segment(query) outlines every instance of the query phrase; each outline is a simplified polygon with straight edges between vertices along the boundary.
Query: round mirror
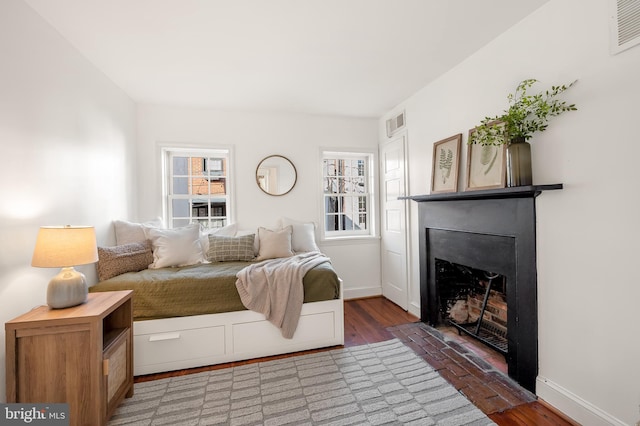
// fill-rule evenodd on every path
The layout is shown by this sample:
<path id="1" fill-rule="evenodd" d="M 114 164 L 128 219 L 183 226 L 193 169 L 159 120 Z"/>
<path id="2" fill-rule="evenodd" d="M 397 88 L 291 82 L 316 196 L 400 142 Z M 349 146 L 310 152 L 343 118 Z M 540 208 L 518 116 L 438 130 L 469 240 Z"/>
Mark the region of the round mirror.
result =
<path id="1" fill-rule="evenodd" d="M 278 155 L 272 155 L 263 159 L 259 164 L 256 171 L 256 181 L 261 190 L 270 195 L 278 196 L 286 194 L 292 190 L 297 180 L 297 173 L 295 167 L 291 161 L 285 157 Z"/>

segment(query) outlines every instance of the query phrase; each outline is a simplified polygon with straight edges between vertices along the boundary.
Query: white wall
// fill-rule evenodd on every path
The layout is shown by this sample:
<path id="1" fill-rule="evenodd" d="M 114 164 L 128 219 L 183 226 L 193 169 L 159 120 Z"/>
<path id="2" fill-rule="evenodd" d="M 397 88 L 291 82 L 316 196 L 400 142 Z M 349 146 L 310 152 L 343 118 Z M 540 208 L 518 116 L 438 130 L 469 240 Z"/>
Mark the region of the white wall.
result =
<path id="1" fill-rule="evenodd" d="M 2 150 L 0 173 L 0 301 L 0 320 L 1 324 L 45 302 L 47 282 L 58 272 L 53 269 L 39 269 L 29 266 L 39 225 L 95 225 L 99 244 L 112 243 L 111 218 L 132 216 L 134 212 L 128 207 L 134 205 L 133 168 L 134 162 L 135 112 L 133 102 L 91 65 L 23 2 L 18 0 L 3 0 L 0 5 L 0 143 Z M 0 332 L 0 401 L 5 401 L 5 338 L 3 325 Z M 89 279 L 95 279 L 95 266 L 89 265 L 77 269 L 86 273 Z"/>
<path id="2" fill-rule="evenodd" d="M 241 229 L 254 229 L 258 226 L 274 227 L 282 216 L 321 223 L 320 184 L 320 148 L 345 148 L 377 150 L 377 119 L 342 118 L 283 113 L 238 112 L 189 108 L 174 108 L 141 104 L 138 108 L 138 209 L 142 221 L 162 215 L 161 160 L 160 145 L 206 147 L 223 145 L 233 147 L 235 168 L 232 172 L 235 184 L 235 219 Z M 379 265 L 379 239 L 374 240 L 331 243 L 319 242 L 320 249 L 332 258 L 333 265 L 344 282 L 346 298 L 381 294 Z M 263 158 L 274 154 L 283 155 L 291 160 L 297 169 L 298 179 L 292 191 L 284 196 L 269 196 L 258 188 L 255 177 L 256 169 Z M 376 259 L 375 266 L 371 267 L 371 259 Z"/>
<path id="3" fill-rule="evenodd" d="M 609 12 L 606 1 L 553 0 L 433 83 L 424 88 L 380 120 L 379 128 L 382 135 L 384 120 L 403 107 L 407 113 L 411 194 L 429 193 L 433 143 L 462 131 L 466 143 L 468 130 L 486 116 L 497 114 L 507 107 L 506 97 L 523 78 L 538 78 L 538 89 L 579 79 L 578 83 L 565 94 L 564 98 L 577 104 L 578 110 L 555 118 L 546 132 L 536 134 L 532 140 L 534 184 L 564 183 L 564 190 L 544 193 L 537 198 L 539 342 L 538 395 L 584 425 L 635 424 L 640 418 L 640 340 L 637 332 L 640 292 L 636 269 L 640 233 L 637 165 L 640 154 L 637 126 L 640 89 L 640 45 L 614 56 L 609 53 Z M 412 312 L 419 304 L 419 267 L 417 233 L 417 203 L 411 203 L 412 252 L 411 261 Z M 465 171 L 460 172 L 460 188 L 464 187 Z"/>

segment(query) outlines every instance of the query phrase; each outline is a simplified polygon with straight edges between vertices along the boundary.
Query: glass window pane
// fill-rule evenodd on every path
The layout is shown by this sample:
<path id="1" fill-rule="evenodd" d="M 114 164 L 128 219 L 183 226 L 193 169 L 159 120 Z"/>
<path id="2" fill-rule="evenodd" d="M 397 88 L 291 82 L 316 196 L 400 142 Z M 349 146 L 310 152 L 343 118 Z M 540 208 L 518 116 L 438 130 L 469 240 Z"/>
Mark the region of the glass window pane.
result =
<path id="1" fill-rule="evenodd" d="M 210 206 L 211 210 L 210 216 L 214 217 L 221 217 L 226 216 L 226 203 L 215 202 L 211 202 Z"/>
<path id="2" fill-rule="evenodd" d="M 353 210 L 352 205 L 352 197 L 342 197 L 343 204 L 342 212 L 347 214 L 351 214 Z"/>
<path id="3" fill-rule="evenodd" d="M 328 231 L 337 231 L 338 229 L 337 216 L 335 215 L 328 215 L 326 216 L 325 225 L 325 230 Z"/>
<path id="4" fill-rule="evenodd" d="M 207 179 L 201 178 L 197 178 L 197 177 L 191 179 L 192 192 L 191 193 L 195 195 L 208 195 L 209 193 L 209 182 Z"/>
<path id="5" fill-rule="evenodd" d="M 327 213 L 335 213 L 339 211 L 339 203 L 338 201 L 339 197 L 325 197 L 325 204 L 326 202 L 325 208 Z"/>
<path id="6" fill-rule="evenodd" d="M 367 210 L 367 197 L 361 196 L 359 197 L 358 198 L 358 211 L 361 212 L 366 212 Z"/>
<path id="7" fill-rule="evenodd" d="M 353 173 L 352 172 L 351 160 L 344 160 L 344 170 L 343 175 L 348 177 L 352 176 Z"/>
<path id="8" fill-rule="evenodd" d="M 185 194 L 185 195 L 189 193 L 189 179 L 186 177 L 174 177 L 173 180 L 173 194 Z"/>
<path id="9" fill-rule="evenodd" d="M 330 161 L 329 175 L 332 176 L 338 176 L 339 174 L 339 161 L 335 159 L 334 159 Z"/>
<path id="10" fill-rule="evenodd" d="M 350 177 L 347 177 L 343 179 L 343 182 L 342 193 L 348 193 L 352 192 L 353 186 L 353 185 L 352 181 Z"/>
<path id="11" fill-rule="evenodd" d="M 342 179 L 337 177 L 327 177 L 325 180 L 325 192 L 331 194 L 336 194 L 340 192 L 340 185 L 342 181 Z"/>
<path id="12" fill-rule="evenodd" d="M 176 175 L 188 175 L 188 162 L 189 158 L 187 157 L 173 157 L 173 174 Z"/>
<path id="13" fill-rule="evenodd" d="M 172 213 L 173 217 L 186 217 L 186 218 L 190 217 L 189 211 L 190 207 L 190 203 L 189 200 L 181 199 L 172 199 Z"/>
<path id="14" fill-rule="evenodd" d="M 352 178 L 348 178 L 348 180 L 345 184 L 345 193 L 355 194 L 358 193 L 364 193 L 365 188 L 364 187 L 364 182 L 363 178 L 359 177 L 354 177 Z"/>
<path id="15" fill-rule="evenodd" d="M 342 230 L 350 230 L 348 216 L 344 215 L 340 215 L 339 218 L 339 229 Z"/>
<path id="16" fill-rule="evenodd" d="M 358 225 L 359 229 L 364 230 L 368 229 L 367 228 L 367 215 L 365 214 L 359 214 L 358 217 L 359 218 Z"/>
<path id="17" fill-rule="evenodd" d="M 324 177 L 323 180 L 323 193 L 326 194 L 330 193 L 334 193 L 333 188 L 333 179 L 329 177 Z"/>
<path id="18" fill-rule="evenodd" d="M 221 158 L 210 158 L 206 160 L 205 168 L 206 166 L 206 174 L 211 177 L 223 177 L 225 174 L 225 160 Z"/>
<path id="19" fill-rule="evenodd" d="M 226 178 L 212 178 L 210 181 L 210 192 L 213 196 L 213 194 L 218 195 L 223 195 L 227 193 L 226 190 Z"/>
<path id="20" fill-rule="evenodd" d="M 339 161 L 337 160 L 332 160 L 331 162 L 331 166 L 329 170 L 329 175 L 332 176 L 338 176 L 339 174 Z"/>
<path id="21" fill-rule="evenodd" d="M 201 157 L 193 157 L 190 159 L 191 163 L 191 175 L 196 176 L 203 176 L 204 172 L 205 164 L 205 159 Z"/>
<path id="22" fill-rule="evenodd" d="M 338 175 L 341 176 L 345 176 L 346 174 L 346 170 L 348 166 L 348 160 L 338 160 L 337 163 L 338 171 Z"/>
<path id="23" fill-rule="evenodd" d="M 191 213 L 193 217 L 205 217 L 205 218 L 209 217 L 209 213 L 208 202 L 205 200 L 191 200 Z"/>

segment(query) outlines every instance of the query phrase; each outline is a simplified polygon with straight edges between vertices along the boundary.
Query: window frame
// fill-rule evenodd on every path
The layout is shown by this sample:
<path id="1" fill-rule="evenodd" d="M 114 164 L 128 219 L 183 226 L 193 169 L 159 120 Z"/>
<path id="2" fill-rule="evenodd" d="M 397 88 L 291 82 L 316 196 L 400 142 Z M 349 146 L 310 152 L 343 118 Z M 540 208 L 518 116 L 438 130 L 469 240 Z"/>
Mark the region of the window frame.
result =
<path id="1" fill-rule="evenodd" d="M 377 151 L 359 148 L 354 149 L 336 148 L 321 148 L 319 165 L 320 185 L 319 192 L 320 196 L 319 223 L 321 241 L 333 241 L 377 238 L 378 234 L 377 229 L 377 170 L 376 166 L 377 162 Z M 327 211 L 325 201 L 330 195 L 324 193 L 325 180 L 324 169 L 324 161 L 328 159 L 365 159 L 365 182 L 366 191 L 363 195 L 366 197 L 367 207 L 366 213 L 367 217 L 367 229 L 363 230 L 348 230 L 328 231 L 326 228 Z"/>
<path id="2" fill-rule="evenodd" d="M 184 146 L 169 145 L 161 147 L 162 200 L 163 218 L 168 228 L 174 228 L 174 220 L 181 220 L 183 216 L 174 217 L 172 200 L 183 199 L 191 200 L 198 197 L 194 194 L 173 194 L 173 157 L 177 156 L 182 157 L 202 158 L 206 160 L 226 159 L 226 172 L 223 176 L 225 180 L 225 193 L 221 195 L 212 194 L 209 187 L 209 193 L 200 197 L 208 201 L 208 214 L 206 218 L 206 223 L 193 214 L 193 205 L 189 210 L 189 217 L 183 219 L 189 219 L 189 224 L 198 223 L 205 228 L 211 227 L 215 220 L 211 207 L 211 201 L 217 199 L 224 198 L 226 214 L 222 217 L 224 227 L 235 222 L 235 188 L 233 170 L 233 149 L 228 146 L 209 146 L 205 147 L 197 146 Z M 190 179 L 195 176 L 187 171 L 187 175 L 178 175 Z M 202 165 L 205 170 L 208 161 L 204 161 Z"/>

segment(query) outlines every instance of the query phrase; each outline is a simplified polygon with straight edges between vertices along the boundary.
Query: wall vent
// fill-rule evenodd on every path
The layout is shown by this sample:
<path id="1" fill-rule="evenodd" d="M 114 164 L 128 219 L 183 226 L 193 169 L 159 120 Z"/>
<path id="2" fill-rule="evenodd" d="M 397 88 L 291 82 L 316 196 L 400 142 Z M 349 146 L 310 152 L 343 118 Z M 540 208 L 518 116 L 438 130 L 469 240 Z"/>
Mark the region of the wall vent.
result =
<path id="1" fill-rule="evenodd" d="M 405 115 L 404 111 L 398 115 L 387 120 L 386 123 L 387 136 L 390 137 L 399 130 L 403 129 L 406 123 L 405 119 Z"/>
<path id="2" fill-rule="evenodd" d="M 611 7 L 612 11 L 611 15 L 611 50 L 612 54 L 616 54 L 634 46 L 640 44 L 640 0 L 610 0 Z"/>

